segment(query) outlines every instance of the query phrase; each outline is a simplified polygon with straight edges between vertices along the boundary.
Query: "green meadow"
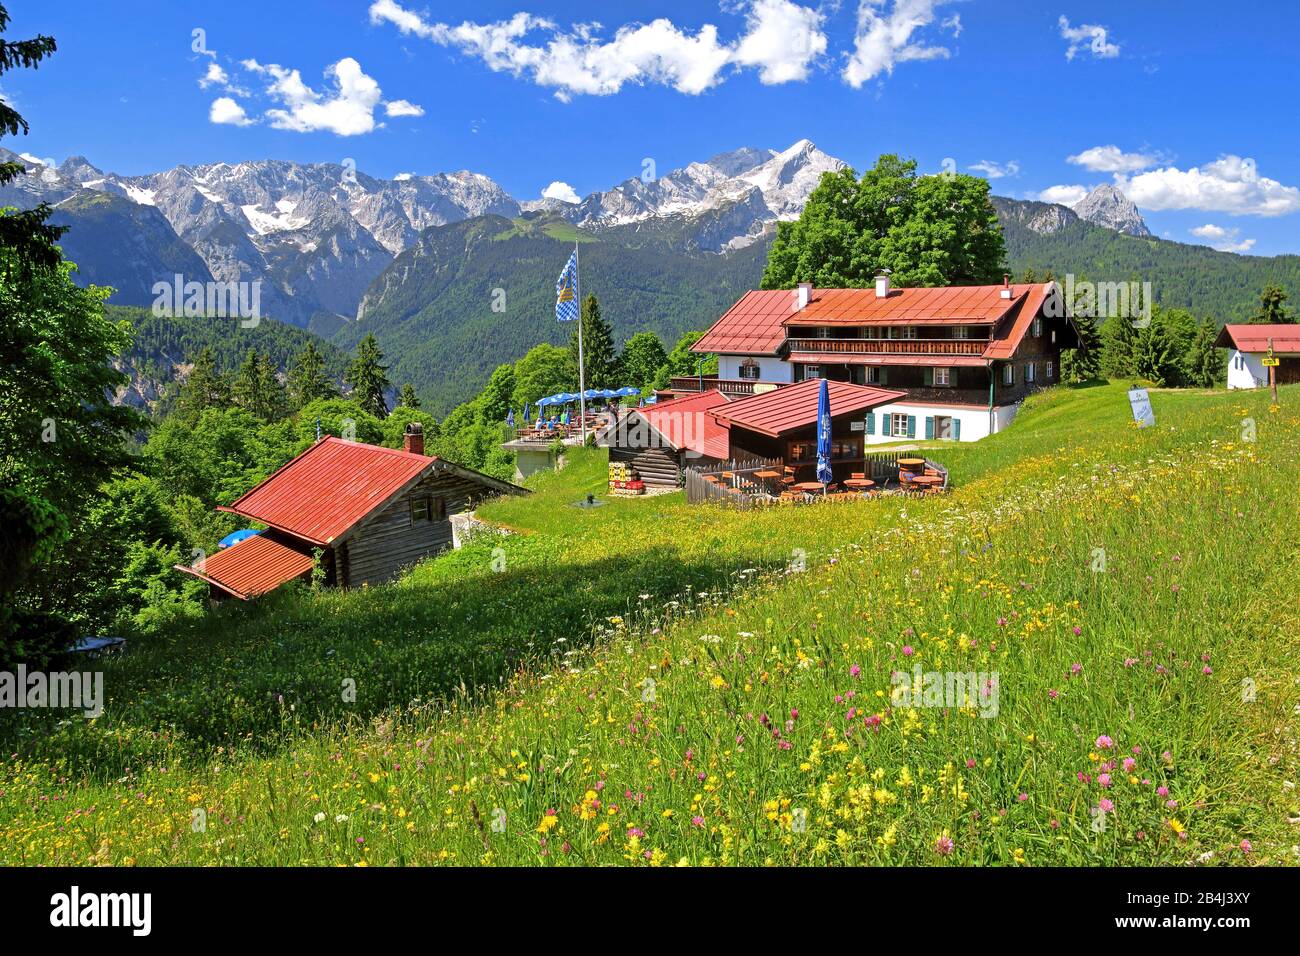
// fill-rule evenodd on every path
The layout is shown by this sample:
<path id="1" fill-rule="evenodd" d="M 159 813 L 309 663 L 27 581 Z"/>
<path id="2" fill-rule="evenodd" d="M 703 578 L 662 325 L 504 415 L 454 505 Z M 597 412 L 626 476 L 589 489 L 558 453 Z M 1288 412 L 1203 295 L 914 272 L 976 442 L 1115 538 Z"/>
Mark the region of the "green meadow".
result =
<path id="1" fill-rule="evenodd" d="M 537 477 L 531 496 L 488 503 L 478 513 L 491 527 L 461 549 L 416 566 L 396 584 L 343 594 L 292 587 L 249 606 L 235 603 L 106 663 L 104 715 L 7 711 L 0 725 L 0 861 L 25 864 L 510 865 L 1009 865 L 1280 864 L 1300 862 L 1295 732 L 1300 655 L 1300 516 L 1295 491 L 1300 473 L 1300 386 L 1282 389 L 1279 409 L 1264 394 L 1152 390 L 1157 426 L 1134 428 L 1122 384 L 1049 389 L 1027 401 L 1011 429 L 975 444 L 920 443 L 951 469 L 954 492 L 926 500 L 895 498 L 749 511 L 687 506 L 680 493 L 638 500 L 604 498 L 605 452 L 575 451 L 564 469 Z M 574 506 L 590 491 L 606 503 L 591 509 Z"/>

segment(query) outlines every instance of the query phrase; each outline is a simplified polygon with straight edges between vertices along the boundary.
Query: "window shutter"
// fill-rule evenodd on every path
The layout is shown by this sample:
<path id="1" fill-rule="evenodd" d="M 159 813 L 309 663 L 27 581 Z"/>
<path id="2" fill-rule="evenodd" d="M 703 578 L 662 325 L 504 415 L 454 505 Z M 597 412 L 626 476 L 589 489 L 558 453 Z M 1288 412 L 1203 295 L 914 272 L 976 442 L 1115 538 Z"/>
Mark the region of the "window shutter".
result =
<path id="1" fill-rule="evenodd" d="M 934 416 L 925 416 L 925 438 L 928 440 L 933 440 L 934 436 Z"/>
<path id="2" fill-rule="evenodd" d="M 907 415 L 907 437 L 913 440 L 916 436 L 916 416 L 912 415 Z"/>
<path id="3" fill-rule="evenodd" d="M 878 383 L 883 385 L 888 383 L 887 368 L 882 365 L 879 369 L 879 376 Z"/>
<path id="4" fill-rule="evenodd" d="M 874 417 L 869 411 L 866 416 L 866 434 L 871 435 L 875 433 L 874 424 Z"/>
<path id="5" fill-rule="evenodd" d="M 959 441 L 960 439 L 960 429 L 961 423 L 960 418 L 954 417 L 952 420 L 952 435 L 953 439 Z"/>
<path id="6" fill-rule="evenodd" d="M 924 385 L 931 386 L 934 384 L 934 372 L 933 368 L 928 367 L 924 369 Z"/>
<path id="7" fill-rule="evenodd" d="M 881 434 L 884 436 L 892 436 L 892 431 L 890 427 L 890 414 L 881 412 Z"/>

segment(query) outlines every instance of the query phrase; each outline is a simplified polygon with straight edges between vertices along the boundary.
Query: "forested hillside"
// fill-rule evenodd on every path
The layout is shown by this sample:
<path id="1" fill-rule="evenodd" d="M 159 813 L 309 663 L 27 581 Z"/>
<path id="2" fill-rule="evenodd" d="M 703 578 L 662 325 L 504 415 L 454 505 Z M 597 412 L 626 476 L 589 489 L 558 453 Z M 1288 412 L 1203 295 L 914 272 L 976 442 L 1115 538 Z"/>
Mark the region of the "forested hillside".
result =
<path id="1" fill-rule="evenodd" d="M 233 375 L 251 350 L 266 355 L 281 372 L 286 372 L 292 359 L 312 342 L 324 360 L 324 372 L 336 385 L 342 378 L 347 358 L 341 350 L 308 331 L 264 318 L 253 328 L 243 328 L 239 319 L 158 316 L 143 308 L 106 306 L 109 319 L 129 322 L 134 332 L 132 344 L 115 364 L 130 376 L 130 382 L 118 391 L 118 401 L 140 407 L 154 408 L 204 348 L 211 348 L 217 371 Z"/>
<path id="2" fill-rule="evenodd" d="M 539 343 L 567 345 L 572 328 L 556 322 L 554 315 L 555 280 L 572 250 L 576 229 L 565 222 L 535 216 L 513 219 L 490 215 L 428 230 L 377 279 L 363 301 L 360 320 L 335 334 L 335 343 L 349 350 L 367 333 L 374 333 L 392 362 L 391 380 L 413 382 L 429 409 L 440 416 L 478 391 L 498 364 L 515 360 Z M 651 330 L 671 344 L 684 332 L 707 327 L 746 290 L 755 286 L 765 263 L 767 243 L 760 243 L 727 256 L 676 250 L 663 243 L 628 238 L 616 230 L 590 236 L 582 234 L 580 254 L 582 294 L 596 293 L 617 345 L 639 331 Z"/>

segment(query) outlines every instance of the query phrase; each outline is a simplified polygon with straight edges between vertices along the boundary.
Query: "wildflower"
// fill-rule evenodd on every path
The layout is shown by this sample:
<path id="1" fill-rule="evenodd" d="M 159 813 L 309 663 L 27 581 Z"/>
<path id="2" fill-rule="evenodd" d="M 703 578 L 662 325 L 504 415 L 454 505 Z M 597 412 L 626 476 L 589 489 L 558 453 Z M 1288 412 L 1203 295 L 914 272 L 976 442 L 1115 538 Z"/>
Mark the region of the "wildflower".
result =
<path id="1" fill-rule="evenodd" d="M 947 856 L 951 854 L 954 848 L 954 842 L 947 831 L 945 829 L 936 840 L 934 846 L 934 851 L 940 855 Z"/>
<path id="2" fill-rule="evenodd" d="M 853 664 L 850 668 L 850 674 L 854 679 L 858 678 L 861 672 L 859 665 Z"/>
<path id="3" fill-rule="evenodd" d="M 1114 745 L 1112 738 L 1106 735 L 1101 735 L 1096 738 L 1095 745 L 1098 749 L 1108 749 L 1113 747 Z"/>
<path id="4" fill-rule="evenodd" d="M 1238 846 L 1243 854 L 1248 854 L 1252 852 L 1253 848 L 1251 841 L 1247 839 L 1243 839 Z"/>
<path id="5" fill-rule="evenodd" d="M 349 817 L 345 814 L 339 814 L 333 819 L 337 823 L 343 823 L 348 821 Z"/>
<path id="6" fill-rule="evenodd" d="M 537 832 L 544 835 L 547 834 L 559 824 L 559 819 L 554 810 L 548 810 L 537 827 Z"/>
<path id="7" fill-rule="evenodd" d="M 1110 799 L 1102 797 L 1098 803 L 1098 810 L 1103 813 L 1111 813 L 1114 809 L 1114 803 Z"/>
<path id="8" fill-rule="evenodd" d="M 326 818 L 326 814 L 323 812 L 318 812 L 313 818 L 314 822 L 318 824 L 323 822 Z"/>

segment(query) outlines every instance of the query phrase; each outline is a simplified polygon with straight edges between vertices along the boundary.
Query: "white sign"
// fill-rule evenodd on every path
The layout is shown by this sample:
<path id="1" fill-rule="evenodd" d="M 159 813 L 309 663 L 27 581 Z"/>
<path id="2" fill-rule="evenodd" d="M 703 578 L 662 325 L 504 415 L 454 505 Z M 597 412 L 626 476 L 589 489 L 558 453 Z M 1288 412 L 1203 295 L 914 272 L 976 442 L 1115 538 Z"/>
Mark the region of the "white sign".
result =
<path id="1" fill-rule="evenodd" d="M 1139 427 L 1155 426 L 1155 417 L 1147 390 L 1143 388 L 1135 388 L 1130 390 L 1128 394 L 1134 418 Z"/>
<path id="2" fill-rule="evenodd" d="M 856 432 L 865 431 L 865 421 L 855 421 L 850 423 L 850 432 Z"/>

